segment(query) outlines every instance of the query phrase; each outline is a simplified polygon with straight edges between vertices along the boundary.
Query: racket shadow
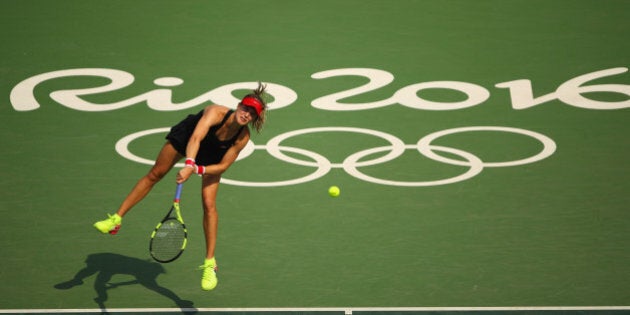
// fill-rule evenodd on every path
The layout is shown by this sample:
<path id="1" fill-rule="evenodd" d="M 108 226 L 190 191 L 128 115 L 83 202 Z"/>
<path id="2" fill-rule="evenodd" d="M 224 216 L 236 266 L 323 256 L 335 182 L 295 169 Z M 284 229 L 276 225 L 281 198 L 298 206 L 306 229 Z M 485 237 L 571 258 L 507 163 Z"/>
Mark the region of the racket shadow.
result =
<path id="1" fill-rule="evenodd" d="M 161 264 L 154 262 L 112 253 L 97 253 L 88 255 L 85 261 L 86 266 L 77 272 L 72 279 L 54 285 L 55 289 L 66 290 L 83 284 L 85 279 L 95 274 L 97 275 L 93 286 L 98 296 L 94 299 L 102 310 L 106 310 L 105 303 L 108 299 L 107 291 L 121 286 L 138 284 L 143 286 L 172 300 L 184 313 L 197 313 L 192 301 L 182 300 L 179 296 L 169 289 L 161 286 L 157 282 L 157 277 L 161 274 L 166 272 Z M 135 278 L 129 281 L 114 283 L 109 282 L 114 275 L 129 275 Z"/>

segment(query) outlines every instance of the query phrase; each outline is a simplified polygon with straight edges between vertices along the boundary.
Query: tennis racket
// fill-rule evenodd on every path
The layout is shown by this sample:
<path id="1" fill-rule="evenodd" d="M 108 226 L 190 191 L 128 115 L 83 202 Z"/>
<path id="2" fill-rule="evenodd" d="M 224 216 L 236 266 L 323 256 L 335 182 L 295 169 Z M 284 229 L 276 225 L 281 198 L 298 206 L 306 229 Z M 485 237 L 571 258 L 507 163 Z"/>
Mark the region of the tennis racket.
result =
<path id="1" fill-rule="evenodd" d="M 180 200 L 183 184 L 178 184 L 173 204 L 167 214 L 162 221 L 158 223 L 151 235 L 149 249 L 153 259 L 161 263 L 168 263 L 177 259 L 183 252 L 187 243 L 187 231 L 180 210 Z"/>

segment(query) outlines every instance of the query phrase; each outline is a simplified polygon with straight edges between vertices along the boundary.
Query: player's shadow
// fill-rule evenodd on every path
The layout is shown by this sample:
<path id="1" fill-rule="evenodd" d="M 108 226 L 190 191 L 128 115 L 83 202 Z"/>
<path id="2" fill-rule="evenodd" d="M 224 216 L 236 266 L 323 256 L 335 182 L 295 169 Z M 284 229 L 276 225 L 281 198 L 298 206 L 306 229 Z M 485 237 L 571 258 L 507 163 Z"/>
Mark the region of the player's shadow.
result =
<path id="1" fill-rule="evenodd" d="M 108 298 L 107 291 L 121 286 L 139 284 L 170 299 L 186 313 L 196 313 L 192 301 L 183 300 L 170 289 L 160 286 L 157 282 L 157 277 L 161 274 L 166 272 L 162 265 L 158 263 L 111 253 L 99 253 L 88 255 L 85 262 L 86 266 L 75 274 L 73 278 L 67 281 L 54 285 L 55 289 L 66 290 L 82 284 L 85 279 L 97 273 L 94 285 L 97 295 L 95 301 L 104 312 L 106 310 L 105 303 Z M 110 283 L 111 278 L 115 275 L 130 275 L 136 279 L 128 281 L 116 283 Z"/>

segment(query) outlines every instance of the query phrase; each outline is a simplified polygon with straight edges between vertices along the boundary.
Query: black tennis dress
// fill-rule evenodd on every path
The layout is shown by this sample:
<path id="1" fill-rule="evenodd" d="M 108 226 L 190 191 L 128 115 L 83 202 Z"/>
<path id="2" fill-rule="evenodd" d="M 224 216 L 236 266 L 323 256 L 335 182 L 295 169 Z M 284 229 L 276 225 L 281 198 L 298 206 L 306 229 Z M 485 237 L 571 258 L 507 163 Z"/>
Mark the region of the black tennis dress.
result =
<path id="1" fill-rule="evenodd" d="M 229 110 L 220 123 L 211 127 L 208 132 L 205 138 L 201 141 L 199 150 L 195 158 L 196 164 L 205 166 L 219 163 L 227 151 L 234 143 L 244 127 L 241 127 L 233 138 L 223 141 L 219 140 L 216 135 L 216 131 L 225 124 L 229 117 L 233 114 L 234 110 Z M 189 140 L 195 128 L 203 114 L 203 110 L 194 115 L 189 115 L 183 120 L 174 126 L 166 137 L 178 152 L 186 157 L 186 148 Z"/>

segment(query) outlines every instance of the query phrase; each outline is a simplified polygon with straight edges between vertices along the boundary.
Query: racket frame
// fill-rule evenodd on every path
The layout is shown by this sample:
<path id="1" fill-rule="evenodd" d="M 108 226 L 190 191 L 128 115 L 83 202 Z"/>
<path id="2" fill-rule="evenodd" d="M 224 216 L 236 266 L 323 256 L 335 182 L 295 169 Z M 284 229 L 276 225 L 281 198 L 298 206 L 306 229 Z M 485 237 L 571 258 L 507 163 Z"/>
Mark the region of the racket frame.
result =
<path id="1" fill-rule="evenodd" d="M 177 186 L 175 195 L 173 203 L 169 211 L 165 217 L 159 222 L 153 231 L 150 238 L 149 251 L 152 258 L 156 261 L 162 263 L 167 263 L 172 262 L 179 258 L 185 249 L 187 244 L 187 230 L 181 214 L 180 205 L 180 201 L 183 185 L 184 184 L 178 184 Z M 156 234 L 161 226 L 167 221 L 175 218 L 182 226 L 184 234 L 184 239 L 181 247 L 179 253 L 172 258 L 167 260 L 159 259 L 154 256 L 153 250 L 153 241 Z M 172 216 L 173 212 L 175 212 L 175 216 Z"/>

